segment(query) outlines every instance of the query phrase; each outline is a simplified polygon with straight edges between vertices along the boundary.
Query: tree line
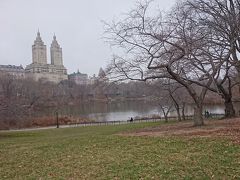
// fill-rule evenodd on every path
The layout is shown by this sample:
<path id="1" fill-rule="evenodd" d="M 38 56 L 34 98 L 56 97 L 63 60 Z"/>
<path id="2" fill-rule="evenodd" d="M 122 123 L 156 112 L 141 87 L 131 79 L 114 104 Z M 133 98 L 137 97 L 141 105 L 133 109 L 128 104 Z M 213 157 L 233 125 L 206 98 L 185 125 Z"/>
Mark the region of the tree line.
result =
<path id="1" fill-rule="evenodd" d="M 49 107 L 52 111 L 53 116 L 58 112 L 61 114 L 60 110 L 66 106 L 75 106 L 95 102 L 108 103 L 112 101 L 128 101 L 136 100 L 140 103 L 144 101 L 153 102 L 164 115 L 165 120 L 167 121 L 169 113 L 174 109 L 177 113 L 179 122 L 180 121 L 185 119 L 185 105 L 193 102 L 185 89 L 177 83 L 170 83 L 169 80 L 165 82 L 161 80 L 157 83 L 148 83 L 139 81 L 117 82 L 111 82 L 97 81 L 93 84 L 89 85 L 78 85 L 71 81 L 66 80 L 56 84 L 42 80 L 38 81 L 34 81 L 30 79 L 19 79 L 6 73 L 0 72 L 0 129 L 30 127 L 35 125 L 33 124 L 44 125 L 54 123 L 54 117 L 48 117 L 44 114 L 44 110 Z M 220 103 L 219 98 L 212 93 L 208 93 L 205 102 L 216 103 Z M 197 90 L 197 86 L 193 88 Z"/>
<path id="2" fill-rule="evenodd" d="M 110 83 L 100 80 L 96 80 L 94 84 L 87 84 L 79 85 L 71 81 L 67 80 L 56 83 L 47 82 L 46 80 L 35 81 L 31 79 L 21 79 L 4 72 L 0 72 L 0 129 L 12 128 L 14 127 L 19 128 L 33 125 L 33 119 L 39 114 L 44 114 L 44 109 L 50 108 L 54 111 L 53 114 L 65 106 L 72 105 L 72 106 L 95 101 L 107 102 L 116 99 L 120 100 L 141 98 L 150 95 L 150 89 L 143 83 L 138 82 L 118 83 Z"/>

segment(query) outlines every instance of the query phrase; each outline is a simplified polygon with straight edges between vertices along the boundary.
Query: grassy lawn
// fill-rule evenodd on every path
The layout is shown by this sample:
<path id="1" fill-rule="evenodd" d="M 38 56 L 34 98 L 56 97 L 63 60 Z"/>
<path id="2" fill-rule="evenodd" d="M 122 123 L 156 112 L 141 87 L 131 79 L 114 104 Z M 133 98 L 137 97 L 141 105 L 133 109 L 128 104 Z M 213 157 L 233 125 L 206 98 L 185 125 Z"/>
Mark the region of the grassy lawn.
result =
<path id="1" fill-rule="evenodd" d="M 45 130 L 30 132 L 16 132 L 0 133 L 0 179 L 235 179 L 240 179 L 240 145 L 235 145 L 226 139 L 206 138 L 193 138 L 189 139 L 180 137 L 130 137 L 115 135 L 117 133 L 145 127 L 159 125 L 159 123 L 141 123 L 116 126 L 87 127 Z"/>

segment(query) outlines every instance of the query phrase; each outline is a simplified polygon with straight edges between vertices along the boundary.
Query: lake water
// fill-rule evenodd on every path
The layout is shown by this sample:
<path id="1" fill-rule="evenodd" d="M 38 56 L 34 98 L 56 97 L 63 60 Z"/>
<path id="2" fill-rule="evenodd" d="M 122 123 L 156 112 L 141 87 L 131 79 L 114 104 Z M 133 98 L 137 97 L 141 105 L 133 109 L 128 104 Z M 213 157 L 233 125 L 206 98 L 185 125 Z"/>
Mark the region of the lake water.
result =
<path id="1" fill-rule="evenodd" d="M 66 116 L 81 117 L 86 118 L 97 121 L 124 121 L 128 120 L 132 117 L 152 117 L 153 115 L 164 116 L 160 109 L 157 103 L 152 103 L 141 101 L 128 101 L 126 102 L 122 102 L 100 103 L 88 103 L 77 106 L 70 106 L 62 107 L 59 111 L 61 116 Z M 224 105 L 206 105 L 203 110 L 207 110 L 211 113 L 222 114 L 224 113 Z M 185 109 L 185 115 L 193 115 L 193 110 L 192 106 L 188 105 Z M 43 113 L 46 115 L 54 115 L 54 109 L 48 109 Z M 173 109 L 169 114 L 169 116 L 176 116 L 176 113 Z M 240 104 L 238 104 L 236 111 L 239 112 L 240 108 Z"/>

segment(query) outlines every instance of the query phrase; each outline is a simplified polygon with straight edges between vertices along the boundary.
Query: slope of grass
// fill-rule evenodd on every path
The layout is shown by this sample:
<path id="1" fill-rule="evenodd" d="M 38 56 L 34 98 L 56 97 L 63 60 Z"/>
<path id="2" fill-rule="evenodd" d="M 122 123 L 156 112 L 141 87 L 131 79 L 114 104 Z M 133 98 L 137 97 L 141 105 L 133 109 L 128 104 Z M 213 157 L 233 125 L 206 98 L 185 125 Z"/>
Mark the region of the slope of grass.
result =
<path id="1" fill-rule="evenodd" d="M 197 138 L 189 139 L 177 137 L 130 137 L 115 135 L 117 133 L 145 127 L 159 125 L 159 123 L 143 123 L 141 124 L 132 124 L 116 126 L 86 127 L 63 129 L 46 130 L 30 132 L 16 132 L 0 133 L 0 179 L 229 179 L 240 178 L 240 146 L 233 144 L 227 140 L 207 138 Z"/>

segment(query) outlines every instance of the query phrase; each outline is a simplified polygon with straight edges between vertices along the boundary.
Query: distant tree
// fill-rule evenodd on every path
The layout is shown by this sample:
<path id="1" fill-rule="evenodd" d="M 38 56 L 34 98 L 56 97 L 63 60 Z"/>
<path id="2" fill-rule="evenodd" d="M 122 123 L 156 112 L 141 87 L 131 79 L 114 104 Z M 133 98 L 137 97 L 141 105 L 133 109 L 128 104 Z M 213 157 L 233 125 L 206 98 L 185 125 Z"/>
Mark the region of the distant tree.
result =
<path id="1" fill-rule="evenodd" d="M 0 121 L 1 121 L 0 125 L 4 127 L 0 127 L 0 129 L 2 128 L 17 127 L 21 127 L 27 124 L 30 124 L 27 122 L 28 114 L 28 108 L 25 104 L 25 99 L 21 96 L 20 92 L 20 84 L 17 79 L 13 76 L 6 73 L 0 73 Z"/>
<path id="2" fill-rule="evenodd" d="M 166 122 L 168 122 L 168 116 L 171 111 L 172 111 L 173 103 L 172 99 L 170 99 L 167 97 L 161 97 L 159 101 L 159 107 L 161 111 L 163 114 L 165 121 Z"/>

